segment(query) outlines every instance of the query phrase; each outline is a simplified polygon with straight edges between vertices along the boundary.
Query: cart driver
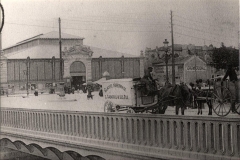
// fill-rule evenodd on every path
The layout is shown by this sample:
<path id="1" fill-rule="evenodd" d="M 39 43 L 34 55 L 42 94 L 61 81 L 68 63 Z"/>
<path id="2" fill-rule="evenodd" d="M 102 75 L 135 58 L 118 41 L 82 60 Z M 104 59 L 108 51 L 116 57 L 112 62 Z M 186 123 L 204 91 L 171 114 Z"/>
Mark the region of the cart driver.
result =
<path id="1" fill-rule="evenodd" d="M 236 71 L 232 64 L 228 64 L 226 73 L 222 80 L 222 81 L 226 80 L 226 79 L 229 75 L 229 80 L 230 80 L 229 84 L 229 88 L 232 93 L 233 97 L 232 110 L 232 112 L 235 112 L 235 104 L 238 98 L 238 80 L 237 76 Z"/>
<path id="2" fill-rule="evenodd" d="M 149 81 L 153 82 L 152 74 L 153 70 L 153 67 L 148 67 L 148 70 L 146 76 Z"/>
<path id="3" fill-rule="evenodd" d="M 153 68 L 154 67 L 148 67 L 147 73 L 144 75 L 143 79 L 140 80 L 148 85 L 145 87 L 147 87 L 149 91 L 154 91 L 156 89 L 156 85 L 155 81 L 152 76 Z"/>

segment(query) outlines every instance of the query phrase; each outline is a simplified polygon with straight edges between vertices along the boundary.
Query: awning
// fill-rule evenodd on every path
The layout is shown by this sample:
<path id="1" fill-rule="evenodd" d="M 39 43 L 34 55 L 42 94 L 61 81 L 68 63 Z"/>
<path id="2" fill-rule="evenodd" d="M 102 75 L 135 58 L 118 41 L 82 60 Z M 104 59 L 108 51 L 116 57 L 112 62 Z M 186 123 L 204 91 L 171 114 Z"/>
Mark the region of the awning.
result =
<path id="1" fill-rule="evenodd" d="M 102 78 L 98 80 L 92 83 L 97 84 L 103 85 L 101 84 L 106 81 L 106 78 Z"/>

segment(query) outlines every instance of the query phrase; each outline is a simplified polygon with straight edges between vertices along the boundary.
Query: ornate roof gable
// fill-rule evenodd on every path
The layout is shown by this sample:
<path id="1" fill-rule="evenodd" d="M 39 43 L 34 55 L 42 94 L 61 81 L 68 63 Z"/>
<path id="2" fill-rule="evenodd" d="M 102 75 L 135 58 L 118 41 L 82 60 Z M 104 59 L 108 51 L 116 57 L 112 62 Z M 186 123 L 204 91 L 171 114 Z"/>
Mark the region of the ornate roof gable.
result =
<path id="1" fill-rule="evenodd" d="M 90 48 L 90 47 L 82 45 L 76 45 L 74 46 L 69 48 L 68 51 L 66 48 L 63 52 L 63 58 L 77 57 L 81 58 L 85 57 L 83 58 L 89 58 L 87 57 L 91 58 L 93 53 L 93 52 Z"/>

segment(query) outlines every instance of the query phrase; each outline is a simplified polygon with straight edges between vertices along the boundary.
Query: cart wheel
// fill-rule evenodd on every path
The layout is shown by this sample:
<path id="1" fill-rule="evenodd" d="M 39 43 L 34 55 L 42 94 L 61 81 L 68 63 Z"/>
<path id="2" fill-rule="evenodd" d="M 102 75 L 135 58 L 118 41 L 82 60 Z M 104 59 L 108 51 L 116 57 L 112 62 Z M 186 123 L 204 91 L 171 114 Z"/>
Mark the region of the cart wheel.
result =
<path id="1" fill-rule="evenodd" d="M 130 107 L 127 111 L 127 113 L 135 113 L 135 111 L 131 108 Z"/>
<path id="2" fill-rule="evenodd" d="M 115 110 L 113 102 L 109 101 L 106 101 L 104 104 L 104 112 L 115 112 Z"/>
<path id="3" fill-rule="evenodd" d="M 225 87 L 218 86 L 220 87 L 216 87 L 212 93 L 212 103 L 214 112 L 219 116 L 223 116 L 221 117 L 228 115 L 231 110 L 232 95 L 231 94 L 230 90 Z"/>
<path id="4" fill-rule="evenodd" d="M 240 103 L 236 103 L 235 108 L 237 110 L 235 110 L 240 116 Z"/>

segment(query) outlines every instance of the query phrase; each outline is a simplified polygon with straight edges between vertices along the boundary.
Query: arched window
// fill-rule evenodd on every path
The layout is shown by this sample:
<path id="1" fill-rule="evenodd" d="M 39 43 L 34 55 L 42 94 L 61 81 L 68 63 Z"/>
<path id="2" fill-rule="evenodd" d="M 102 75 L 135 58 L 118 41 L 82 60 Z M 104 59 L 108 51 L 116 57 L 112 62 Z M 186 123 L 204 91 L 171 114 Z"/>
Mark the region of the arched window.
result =
<path id="1" fill-rule="evenodd" d="M 72 63 L 70 67 L 70 73 L 80 73 L 85 74 L 86 72 L 86 68 L 83 62 L 77 61 L 76 61 Z"/>

